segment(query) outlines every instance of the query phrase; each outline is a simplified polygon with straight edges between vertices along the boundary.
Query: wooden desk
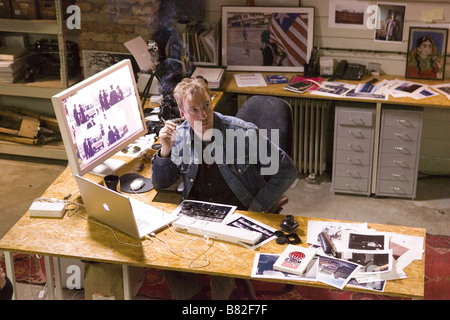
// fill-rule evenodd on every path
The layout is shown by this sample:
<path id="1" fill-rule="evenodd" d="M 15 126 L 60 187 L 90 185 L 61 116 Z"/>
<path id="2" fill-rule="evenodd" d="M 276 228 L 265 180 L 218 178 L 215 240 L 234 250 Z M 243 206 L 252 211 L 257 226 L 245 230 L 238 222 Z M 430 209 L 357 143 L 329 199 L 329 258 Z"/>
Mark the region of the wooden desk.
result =
<path id="1" fill-rule="evenodd" d="M 450 111 L 450 102 L 448 98 L 441 94 L 431 97 L 418 100 L 408 97 L 393 98 L 390 94 L 387 100 L 363 99 L 351 97 L 332 97 L 312 94 L 308 92 L 300 94 L 283 89 L 286 84 L 269 84 L 259 87 L 238 87 L 235 80 L 234 75 L 243 72 L 227 72 L 222 88 L 226 92 L 234 93 L 239 95 L 239 105 L 243 103 L 248 96 L 255 95 L 268 95 L 280 97 L 288 102 L 293 110 L 293 117 L 292 158 L 300 173 L 307 174 L 323 174 L 331 160 L 331 152 L 333 137 L 330 133 L 330 128 L 335 105 L 354 106 L 363 105 L 375 109 L 374 132 L 374 139 L 372 156 L 371 181 L 368 194 L 376 194 L 379 157 L 382 111 L 387 108 L 394 107 L 407 110 L 413 108 L 438 108 Z M 415 79 L 406 79 L 402 77 L 384 75 L 377 77 L 379 81 L 399 79 L 423 84 L 431 86 L 446 83 L 443 81 Z M 365 76 L 362 81 L 350 81 L 342 80 L 342 82 L 354 84 L 364 83 L 375 77 Z M 296 73 L 285 73 L 289 81 Z M 276 73 L 262 73 L 263 77 L 275 74 Z M 420 145 L 420 136 L 416 144 Z"/>
<path id="2" fill-rule="evenodd" d="M 307 92 L 303 94 L 299 94 L 294 92 L 283 89 L 287 84 L 267 84 L 267 86 L 255 87 L 238 87 L 235 80 L 234 75 L 244 72 L 226 72 L 226 76 L 221 89 L 225 92 L 249 95 L 269 95 L 287 97 L 310 99 L 330 100 L 337 101 L 352 101 L 368 103 L 377 103 L 401 105 L 409 105 L 427 107 L 446 108 L 450 110 L 450 102 L 445 96 L 441 94 L 424 99 L 417 100 L 412 98 L 407 97 L 393 98 L 391 95 L 387 100 L 367 99 L 360 99 L 352 97 L 333 97 L 311 94 Z M 385 80 L 392 80 L 397 79 L 420 83 L 431 86 L 446 83 L 443 81 L 415 79 L 406 79 L 403 77 L 383 75 L 385 76 L 377 76 L 376 78 L 380 81 Z M 345 83 L 356 84 L 364 83 L 376 77 L 365 76 L 362 81 L 337 80 Z M 288 81 L 298 73 L 285 73 Z M 267 75 L 279 74 L 271 72 L 273 73 L 261 72 L 265 80 Z"/>
<path id="3" fill-rule="evenodd" d="M 53 257 L 57 290 L 60 278 L 59 257 L 119 264 L 124 265 L 124 285 L 129 284 L 128 266 L 135 266 L 225 276 L 246 279 L 250 279 L 255 253 L 281 253 L 285 247 L 278 245 L 273 241 L 253 251 L 238 245 L 213 240 L 212 245 L 208 245 L 202 241 L 194 244 L 196 248 L 200 247 L 207 252 L 210 261 L 208 265 L 200 268 L 190 267 L 183 255 L 170 252 L 165 244 L 157 239 L 139 241 L 117 231 L 116 234 L 121 241 L 137 245 L 143 244 L 148 246 L 136 247 L 120 244 L 109 230 L 69 212 L 61 219 L 41 218 L 30 218 L 28 211 L 0 241 L 0 249 L 5 251 L 7 263 L 7 275 L 14 280 L 14 269 L 11 252 L 45 255 L 49 289 L 53 288 L 50 257 Z M 422 260 L 413 262 L 404 270 L 408 278 L 403 280 L 387 281 L 384 294 L 402 297 L 423 299 L 424 293 L 424 254 Z M 68 167 L 46 191 L 43 196 L 61 199 L 69 193 L 73 194 L 70 201 L 79 201 L 78 187 Z M 369 227 L 378 230 L 425 237 L 426 229 L 386 225 L 369 224 Z M 156 234 L 174 249 L 184 249 L 188 241 L 167 228 Z M 240 212 L 277 229 L 285 216 L 250 212 Z M 305 245 L 307 224 L 311 218 L 295 217 L 300 226 L 297 232 Z M 266 280 L 301 285 L 330 288 L 330 286 L 317 282 Z M 140 163 L 136 158 L 119 171 L 118 175 L 134 171 Z M 140 196 L 142 201 L 151 202 L 157 194 L 154 190 Z M 153 205 L 169 212 L 177 205 L 153 202 Z M 150 176 L 150 164 L 147 164 L 142 172 L 143 176 Z M 87 178 L 100 182 L 102 178 L 88 174 Z M 199 254 L 195 263 L 202 265 L 204 256 Z M 345 288 L 345 290 L 374 292 L 360 289 Z M 129 289 L 125 293 L 125 298 L 132 298 Z M 78 211 L 82 216 L 86 216 L 84 209 Z M 50 298 L 54 297 L 53 290 L 49 290 Z M 193 239 L 197 237 L 188 235 Z"/>

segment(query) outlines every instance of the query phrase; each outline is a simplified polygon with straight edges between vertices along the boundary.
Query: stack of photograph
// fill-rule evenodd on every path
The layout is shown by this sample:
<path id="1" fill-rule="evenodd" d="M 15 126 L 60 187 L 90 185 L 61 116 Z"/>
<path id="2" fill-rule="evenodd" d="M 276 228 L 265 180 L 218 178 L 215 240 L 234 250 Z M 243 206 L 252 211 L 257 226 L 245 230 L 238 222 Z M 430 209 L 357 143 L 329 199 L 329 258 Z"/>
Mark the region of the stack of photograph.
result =
<path id="1" fill-rule="evenodd" d="M 423 251 L 424 238 L 381 232 L 368 228 L 366 223 L 346 223 L 308 220 L 307 239 L 308 247 L 293 245 L 288 245 L 282 254 L 256 253 L 252 274 L 253 278 L 279 279 L 305 281 L 317 281 L 341 289 L 347 286 L 383 292 L 387 281 L 408 278 L 403 269 L 416 259 L 421 259 Z"/>

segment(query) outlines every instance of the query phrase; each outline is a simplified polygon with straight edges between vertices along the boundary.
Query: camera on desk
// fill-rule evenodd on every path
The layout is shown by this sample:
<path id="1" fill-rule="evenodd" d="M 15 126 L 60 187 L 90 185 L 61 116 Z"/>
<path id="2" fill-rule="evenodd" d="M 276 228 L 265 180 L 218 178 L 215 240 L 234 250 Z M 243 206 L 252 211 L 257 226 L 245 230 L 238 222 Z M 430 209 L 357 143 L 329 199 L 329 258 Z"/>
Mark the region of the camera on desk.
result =
<path id="1" fill-rule="evenodd" d="M 299 225 L 298 222 L 296 222 L 293 216 L 294 215 L 287 215 L 284 221 L 281 222 L 280 226 L 281 230 L 285 231 L 286 232 L 291 233 L 298 229 Z"/>

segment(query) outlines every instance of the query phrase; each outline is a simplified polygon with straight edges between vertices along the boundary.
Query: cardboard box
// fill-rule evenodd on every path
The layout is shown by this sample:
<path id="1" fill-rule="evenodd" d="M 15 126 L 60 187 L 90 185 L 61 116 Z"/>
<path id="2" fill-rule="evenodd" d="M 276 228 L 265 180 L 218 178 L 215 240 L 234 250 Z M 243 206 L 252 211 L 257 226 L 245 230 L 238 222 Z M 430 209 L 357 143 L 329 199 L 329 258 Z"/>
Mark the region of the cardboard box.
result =
<path id="1" fill-rule="evenodd" d="M 12 18 L 12 13 L 11 0 L 0 0 L 0 18 Z"/>
<path id="2" fill-rule="evenodd" d="M 39 19 L 56 20 L 56 10 L 55 1 L 53 0 L 39 0 L 38 2 L 39 14 Z M 62 14 L 66 19 L 68 15 L 66 11 L 67 11 L 67 7 L 72 4 L 74 4 L 74 0 L 63 0 L 61 1 L 62 9 Z"/>
<path id="3" fill-rule="evenodd" d="M 13 17 L 15 19 L 19 19 L 30 20 L 37 19 L 38 17 L 38 7 L 37 0 L 12 0 L 11 5 L 12 3 Z"/>

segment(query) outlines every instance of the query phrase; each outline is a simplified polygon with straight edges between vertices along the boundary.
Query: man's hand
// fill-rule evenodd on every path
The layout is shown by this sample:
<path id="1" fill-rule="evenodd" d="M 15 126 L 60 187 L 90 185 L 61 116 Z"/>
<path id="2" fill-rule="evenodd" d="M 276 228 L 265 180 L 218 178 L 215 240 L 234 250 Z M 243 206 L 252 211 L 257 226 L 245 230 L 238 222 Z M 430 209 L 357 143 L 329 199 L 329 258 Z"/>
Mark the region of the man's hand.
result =
<path id="1" fill-rule="evenodd" d="M 2 268 L 0 266 L 0 291 L 5 286 L 6 282 L 5 277 L 6 279 L 6 275 Z"/>
<path id="2" fill-rule="evenodd" d="M 170 155 L 172 146 L 174 144 L 177 131 L 176 130 L 176 124 L 169 120 L 168 121 L 164 121 L 165 125 L 160 131 L 159 134 L 160 144 L 161 142 L 160 156 L 164 158 L 168 158 Z"/>

